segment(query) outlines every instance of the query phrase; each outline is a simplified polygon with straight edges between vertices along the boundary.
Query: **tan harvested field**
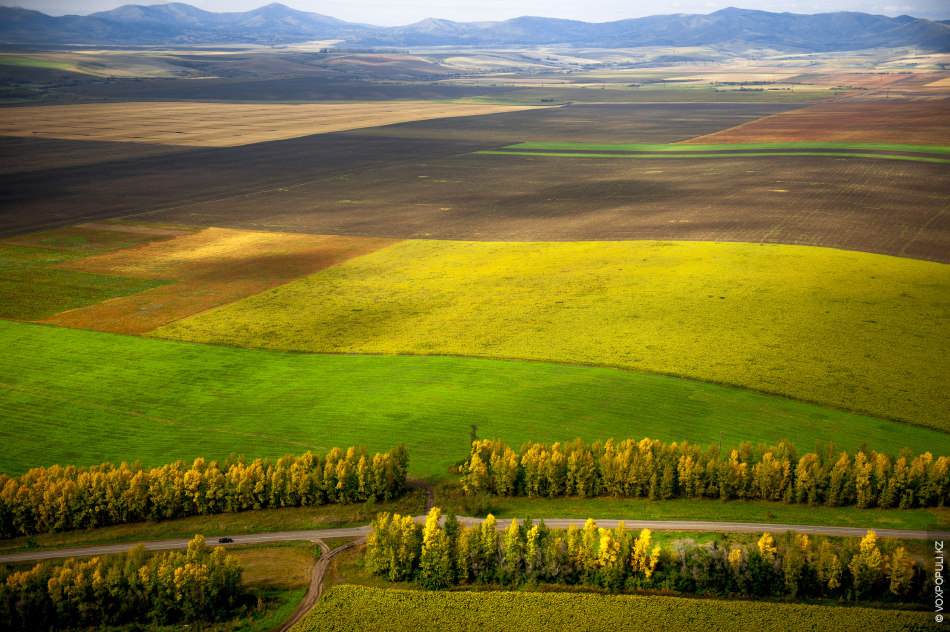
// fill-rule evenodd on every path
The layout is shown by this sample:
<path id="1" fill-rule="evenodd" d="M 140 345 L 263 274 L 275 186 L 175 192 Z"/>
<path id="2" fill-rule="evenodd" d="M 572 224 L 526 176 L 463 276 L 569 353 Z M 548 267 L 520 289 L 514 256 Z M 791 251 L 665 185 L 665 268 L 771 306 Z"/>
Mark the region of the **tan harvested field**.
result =
<path id="1" fill-rule="evenodd" d="M 177 282 L 140 293 L 57 314 L 42 321 L 49 324 L 127 334 L 142 333 L 191 315 L 255 294 L 394 243 L 385 239 L 257 232 L 240 230 L 211 228 L 161 242 L 70 261 L 59 268 L 128 277 L 173 280 Z"/>
<path id="2" fill-rule="evenodd" d="M 818 104 L 813 106 L 772 115 L 725 130 L 681 141 L 686 144 L 776 142 L 851 142 L 950 145 L 950 100 L 934 101 L 902 101 L 892 100 L 860 101 L 842 100 Z"/>
<path id="3" fill-rule="evenodd" d="M 369 102 L 365 103 L 291 105 L 285 104 L 172 103 L 112 103 L 23 107 L 6 109 L 0 121 L 0 136 L 145 143 L 182 146 L 227 147 L 347 130 L 438 118 L 469 116 L 532 109 L 528 106 L 416 102 Z"/>

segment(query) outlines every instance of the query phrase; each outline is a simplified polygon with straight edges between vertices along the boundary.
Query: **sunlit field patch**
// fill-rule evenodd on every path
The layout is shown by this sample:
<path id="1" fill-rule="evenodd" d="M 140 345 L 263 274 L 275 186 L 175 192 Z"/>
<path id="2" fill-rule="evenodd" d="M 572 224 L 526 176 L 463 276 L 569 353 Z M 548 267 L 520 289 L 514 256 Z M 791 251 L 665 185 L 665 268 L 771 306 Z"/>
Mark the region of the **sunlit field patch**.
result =
<path id="1" fill-rule="evenodd" d="M 935 428 L 950 429 L 944 413 L 950 404 L 944 383 L 949 367 L 945 335 L 950 325 L 950 267 L 943 264 L 831 249 L 761 244 L 690 242 L 474 243 L 470 242 L 412 241 L 397 244 L 287 285 L 155 331 L 154 336 L 189 341 L 283 350 L 340 353 L 450 354 L 616 366 L 740 386 Z"/>
<path id="2" fill-rule="evenodd" d="M 54 270 L 61 274 L 98 273 L 126 277 L 141 284 L 144 279 L 157 279 L 161 286 L 117 299 L 53 315 L 42 321 L 50 324 L 122 333 L 141 333 L 184 317 L 251 295 L 390 244 L 392 240 L 366 238 L 308 235 L 210 228 L 147 247 L 120 250 L 96 256 L 66 262 Z"/>

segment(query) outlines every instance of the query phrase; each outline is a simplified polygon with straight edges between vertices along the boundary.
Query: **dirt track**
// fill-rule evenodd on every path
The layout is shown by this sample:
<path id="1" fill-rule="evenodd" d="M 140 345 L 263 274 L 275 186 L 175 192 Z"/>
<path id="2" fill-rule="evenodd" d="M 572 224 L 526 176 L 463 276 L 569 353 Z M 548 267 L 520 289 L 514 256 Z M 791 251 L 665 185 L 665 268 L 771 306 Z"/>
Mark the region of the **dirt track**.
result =
<path id="1" fill-rule="evenodd" d="M 333 558 L 340 553 L 363 543 L 364 539 L 360 538 L 331 550 L 321 540 L 317 541 L 322 551 L 321 557 L 317 560 L 311 572 L 311 580 L 305 597 L 287 620 L 281 626 L 277 628 L 275 632 L 287 632 L 298 622 L 316 605 L 323 593 L 323 578 Z"/>

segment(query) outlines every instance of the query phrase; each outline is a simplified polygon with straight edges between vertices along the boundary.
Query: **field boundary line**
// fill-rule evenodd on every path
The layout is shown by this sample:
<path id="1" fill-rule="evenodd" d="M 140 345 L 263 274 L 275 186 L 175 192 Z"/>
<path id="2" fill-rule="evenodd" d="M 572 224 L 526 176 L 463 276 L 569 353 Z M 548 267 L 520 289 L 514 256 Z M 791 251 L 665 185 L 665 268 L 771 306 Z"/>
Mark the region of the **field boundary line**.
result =
<path id="1" fill-rule="evenodd" d="M 260 433 L 254 433 L 190 424 L 149 415 L 77 398 L 58 395 L 33 388 L 0 382 L 0 387 L 43 397 L 65 401 L 98 408 L 126 415 L 137 417 L 158 423 L 180 427 L 249 437 L 262 438 L 319 450 L 328 451 L 327 447 Z"/>

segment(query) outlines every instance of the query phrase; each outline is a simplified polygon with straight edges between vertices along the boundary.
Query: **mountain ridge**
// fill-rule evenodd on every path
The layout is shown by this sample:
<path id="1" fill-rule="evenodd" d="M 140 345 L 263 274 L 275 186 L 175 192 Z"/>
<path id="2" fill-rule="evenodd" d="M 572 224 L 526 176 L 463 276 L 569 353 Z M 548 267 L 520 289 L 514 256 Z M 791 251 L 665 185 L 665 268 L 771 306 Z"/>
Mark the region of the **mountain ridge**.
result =
<path id="1" fill-rule="evenodd" d="M 340 40 L 343 46 L 406 47 L 464 46 L 469 47 L 557 45 L 606 48 L 632 48 L 646 46 L 743 46 L 805 52 L 825 52 L 884 47 L 911 46 L 935 52 L 950 52 L 950 21 L 933 21 L 905 15 L 892 17 L 855 12 L 808 14 L 778 13 L 729 7 L 709 14 L 668 14 L 597 23 L 535 16 L 523 16 L 501 21 L 457 22 L 431 17 L 406 26 L 385 27 L 343 21 L 330 16 L 293 9 L 276 2 L 245 12 L 214 13 L 180 2 L 159 5 L 128 5 L 84 16 L 52 16 L 21 8 L 0 6 L 0 42 L 7 44 L 104 44 L 142 46 L 224 43 L 274 45 L 319 40 Z"/>

